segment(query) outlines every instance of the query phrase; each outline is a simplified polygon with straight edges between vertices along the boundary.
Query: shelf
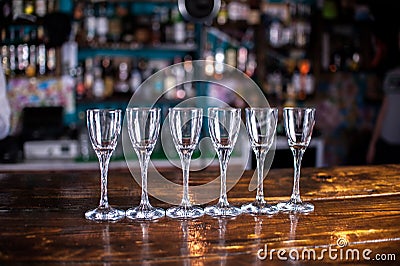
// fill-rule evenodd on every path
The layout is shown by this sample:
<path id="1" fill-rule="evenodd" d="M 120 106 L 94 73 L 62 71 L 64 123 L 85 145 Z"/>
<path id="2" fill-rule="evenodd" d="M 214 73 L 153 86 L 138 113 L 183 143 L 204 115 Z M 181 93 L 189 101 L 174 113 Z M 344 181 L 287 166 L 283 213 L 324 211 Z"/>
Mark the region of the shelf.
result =
<path id="1" fill-rule="evenodd" d="M 88 57 L 103 56 L 114 56 L 145 57 L 151 59 L 162 59 L 173 58 L 176 56 L 183 56 L 189 53 L 197 51 L 197 45 L 179 44 L 163 44 L 159 46 L 136 46 L 132 48 L 122 48 L 118 47 L 114 48 L 84 48 L 80 49 L 78 55 L 79 61 Z"/>
<path id="2" fill-rule="evenodd" d="M 115 3 L 123 2 L 134 3 L 138 3 L 142 2 L 149 3 L 175 3 L 178 1 L 176 0 L 90 0 L 90 2 L 95 3 L 100 3 L 104 2 Z"/>

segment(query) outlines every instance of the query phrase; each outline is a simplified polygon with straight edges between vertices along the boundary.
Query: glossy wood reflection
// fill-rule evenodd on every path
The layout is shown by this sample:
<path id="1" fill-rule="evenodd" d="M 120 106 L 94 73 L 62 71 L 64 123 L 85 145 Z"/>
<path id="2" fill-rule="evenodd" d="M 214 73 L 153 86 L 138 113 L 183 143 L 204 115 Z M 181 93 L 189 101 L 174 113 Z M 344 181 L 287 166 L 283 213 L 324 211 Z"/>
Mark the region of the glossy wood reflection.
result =
<path id="1" fill-rule="evenodd" d="M 276 252 L 260 261 L 256 253 L 281 249 L 292 251 L 314 250 L 320 256 L 323 249 L 337 248 L 338 241 L 345 241 L 344 251 L 350 248 L 359 250 L 372 249 L 371 258 L 377 254 L 393 254 L 399 263 L 400 256 L 400 165 L 394 165 L 362 167 L 340 167 L 325 169 L 303 168 L 301 183 L 301 194 L 304 200 L 311 200 L 315 205 L 315 211 L 309 215 L 279 214 L 272 216 L 258 216 L 242 215 L 232 219 L 216 219 L 206 216 L 194 220 L 182 221 L 164 218 L 154 222 L 138 222 L 125 219 L 116 223 L 97 223 L 86 220 L 83 215 L 86 210 L 97 206 L 99 198 L 99 180 L 97 171 L 1 173 L 0 178 L 0 264 L 14 262 L 39 263 L 94 263 L 174 265 L 212 265 L 285 264 L 290 262 L 278 259 Z M 111 205 L 126 209 L 138 204 L 140 199 L 140 190 L 128 170 L 112 170 L 109 174 L 109 200 Z M 270 170 L 265 183 L 266 199 L 272 203 L 288 199 L 292 186 L 292 169 Z M 249 191 L 249 185 L 253 172 L 248 170 L 228 194 L 230 203 L 239 205 L 254 200 L 255 191 Z M 218 169 L 210 169 L 191 173 L 191 186 L 204 184 L 218 177 Z M 298 264 L 309 263 L 320 264 L 321 260 L 327 263 L 356 263 L 367 264 L 371 262 L 362 258 L 356 260 L 332 259 L 326 254 L 319 260 L 299 260 Z M 161 172 L 170 180 L 179 183 L 182 175 L 178 169 Z M 166 208 L 171 205 L 150 197 L 152 204 Z M 165 193 L 165 188 L 159 187 L 160 193 Z M 389 264 L 397 264 L 392 260 Z"/>

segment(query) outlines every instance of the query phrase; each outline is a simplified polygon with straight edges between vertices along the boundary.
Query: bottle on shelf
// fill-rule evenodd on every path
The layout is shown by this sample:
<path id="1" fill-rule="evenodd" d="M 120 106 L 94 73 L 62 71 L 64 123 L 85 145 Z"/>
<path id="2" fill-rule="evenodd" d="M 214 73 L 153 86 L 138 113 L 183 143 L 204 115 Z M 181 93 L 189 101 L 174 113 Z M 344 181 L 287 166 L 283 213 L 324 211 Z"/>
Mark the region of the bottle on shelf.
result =
<path id="1" fill-rule="evenodd" d="M 107 98 L 113 95 L 114 87 L 114 71 L 112 59 L 108 56 L 106 56 L 101 59 L 101 66 L 103 75 L 104 83 L 104 98 Z"/>
<path id="2" fill-rule="evenodd" d="M 24 7 L 23 0 L 13 0 L 12 3 L 12 15 L 14 20 L 21 16 L 24 12 Z"/>
<path id="3" fill-rule="evenodd" d="M 53 13 L 56 9 L 56 0 L 47 0 L 47 13 Z"/>
<path id="4" fill-rule="evenodd" d="M 53 75 L 56 73 L 57 63 L 56 48 L 54 47 L 49 47 L 47 50 L 47 60 L 46 64 L 47 68 L 47 74 L 52 75 Z"/>
<path id="5" fill-rule="evenodd" d="M 89 3 L 86 5 L 85 12 L 85 26 L 84 24 L 86 35 L 86 42 L 90 44 L 92 42 L 95 40 L 96 32 L 96 22 L 95 11 L 93 5 L 94 4 Z"/>
<path id="6" fill-rule="evenodd" d="M 149 78 L 153 72 L 151 68 L 149 67 L 149 63 L 148 59 L 141 57 L 138 61 L 138 68 L 142 76 L 142 80 L 145 80 Z"/>
<path id="7" fill-rule="evenodd" d="M 29 46 L 29 64 L 26 69 L 25 72 L 28 77 L 32 77 L 36 76 L 36 45 L 33 44 Z"/>
<path id="8" fill-rule="evenodd" d="M 183 85 L 184 85 L 185 73 L 184 64 L 182 64 L 182 58 L 181 58 L 178 56 L 177 55 L 174 59 L 173 64 L 174 62 L 173 70 L 173 74 L 175 77 L 176 83 L 175 90 L 175 94 L 173 97 L 176 99 L 182 99 L 186 97 L 186 92 Z"/>
<path id="9" fill-rule="evenodd" d="M 19 44 L 17 47 L 18 73 L 20 74 L 24 73 L 29 63 L 29 46 L 25 43 L 21 43 L 23 44 Z"/>
<path id="10" fill-rule="evenodd" d="M 234 22 L 241 21 L 246 21 L 249 15 L 250 8 L 246 0 L 233 0 L 228 3 L 227 8 L 228 16 L 229 20 Z"/>
<path id="11" fill-rule="evenodd" d="M 235 48 L 233 47 L 228 47 L 225 52 L 226 64 L 231 65 L 229 66 L 236 67 L 237 65 L 237 53 Z"/>
<path id="12" fill-rule="evenodd" d="M 216 49 L 215 52 L 215 65 L 214 67 L 215 75 L 219 76 L 223 74 L 225 70 L 224 64 L 225 62 L 225 53 L 224 46 L 223 48 L 221 42 Z"/>
<path id="13" fill-rule="evenodd" d="M 12 1 L 10 0 L 4 0 L 0 2 L 0 11 L 1 9 L 0 16 L 0 23 L 4 25 L 5 25 L 11 22 L 12 20 L 13 12 L 13 8 Z"/>
<path id="14" fill-rule="evenodd" d="M 94 65 L 96 65 L 94 68 L 94 79 L 92 91 L 93 96 L 97 99 L 103 99 L 105 95 L 105 86 L 104 81 L 102 77 L 102 71 L 101 67 L 97 64 Z"/>
<path id="15" fill-rule="evenodd" d="M 75 40 L 78 29 L 77 30 L 76 24 L 73 24 L 69 38 L 62 46 L 61 49 L 61 61 L 62 73 L 65 75 L 69 75 L 73 77 L 76 76 L 76 70 L 78 66 L 78 44 Z"/>
<path id="16" fill-rule="evenodd" d="M 189 81 L 193 80 L 194 71 L 193 70 L 193 65 L 192 56 L 188 55 L 187 54 L 184 58 L 184 65 L 183 65 L 185 72 L 185 80 Z M 184 87 L 186 97 L 194 97 L 196 93 L 195 92 L 195 84 L 192 82 L 185 82 L 183 85 L 183 89 Z"/>
<path id="17" fill-rule="evenodd" d="M 137 60 L 134 57 L 132 64 L 132 71 L 131 69 L 129 84 L 131 93 L 133 93 L 138 89 L 142 82 L 143 81 L 142 76 L 142 75 L 139 69 Z"/>
<path id="18" fill-rule="evenodd" d="M 106 2 L 102 2 L 97 5 L 96 12 L 97 13 L 96 20 L 96 29 L 97 41 L 100 45 L 104 45 L 107 41 L 107 37 L 109 29 L 109 24 L 107 15 L 107 11 Z"/>
<path id="19" fill-rule="evenodd" d="M 170 100 L 175 99 L 175 87 L 177 83 L 176 77 L 174 71 L 173 72 L 171 68 L 169 68 L 168 71 L 165 71 L 164 84 L 163 83 L 164 92 L 163 94 L 166 99 Z"/>
<path id="20" fill-rule="evenodd" d="M 237 54 L 237 68 L 242 71 L 245 72 L 246 68 L 246 63 L 248 59 L 248 50 L 245 46 L 241 45 L 238 49 Z"/>
<path id="21" fill-rule="evenodd" d="M 176 43 L 184 43 L 186 39 L 186 34 L 185 23 L 182 16 L 179 11 L 177 6 L 171 9 L 171 19 L 173 23 L 174 41 Z"/>
<path id="22" fill-rule="evenodd" d="M 44 17 L 47 13 L 47 9 L 46 0 L 36 0 L 35 3 L 35 11 L 37 16 L 40 17 Z"/>
<path id="23" fill-rule="evenodd" d="M 159 14 L 160 24 L 160 32 L 161 34 L 160 39 L 161 43 L 167 43 L 172 42 L 172 32 L 173 34 L 172 28 L 170 22 L 170 17 L 169 8 L 165 6 L 161 6 L 157 8 L 155 12 L 157 12 Z"/>
<path id="24" fill-rule="evenodd" d="M 81 66 L 79 66 L 77 67 L 76 76 L 76 81 L 75 92 L 76 100 L 82 100 L 86 98 L 86 89 L 84 83 L 83 74 L 83 70 Z"/>
<path id="25" fill-rule="evenodd" d="M 11 44 L 10 46 L 9 44 L 9 75 L 13 77 L 14 76 L 16 75 L 16 71 L 17 69 L 16 64 L 17 66 L 16 59 L 16 54 L 15 45 Z"/>
<path id="26" fill-rule="evenodd" d="M 129 91 L 129 86 L 128 82 L 129 74 L 128 66 L 128 62 L 124 60 L 123 60 L 119 63 L 117 73 L 117 80 L 114 87 L 114 91 L 119 94 L 127 94 Z"/>
<path id="27" fill-rule="evenodd" d="M 2 60 L 1 62 L 1 66 L 5 75 L 8 76 L 10 75 L 10 71 L 9 54 L 9 49 L 7 45 L 3 45 L 1 48 L 1 56 Z"/>
<path id="28" fill-rule="evenodd" d="M 87 96 L 88 97 L 92 96 L 91 95 L 92 90 L 94 81 L 94 75 L 93 70 L 94 72 L 93 65 L 93 58 L 89 57 L 87 58 L 86 58 L 84 66 L 85 68 L 83 79 L 84 88 L 84 92 L 82 94 Z"/>
<path id="29" fill-rule="evenodd" d="M 25 0 L 24 3 L 24 13 L 29 15 L 33 15 L 35 12 L 35 8 L 34 1 L 30 0 Z"/>
<path id="30" fill-rule="evenodd" d="M 213 76 L 214 74 L 214 55 L 212 50 L 212 46 L 210 42 L 206 42 L 202 57 L 204 58 L 205 62 L 205 67 L 204 71 L 207 76 Z"/>
<path id="31" fill-rule="evenodd" d="M 155 46 L 158 46 L 161 42 L 161 34 L 162 36 L 161 29 L 161 19 L 160 14 L 158 9 L 156 9 L 152 15 L 151 22 L 151 44 Z"/>
<path id="32" fill-rule="evenodd" d="M 193 23 L 188 22 L 187 24 L 186 22 L 186 38 L 185 43 L 188 45 L 194 45 L 196 43 L 195 38 L 196 40 L 195 34 L 196 36 L 195 29 L 195 24 Z"/>
<path id="33" fill-rule="evenodd" d="M 257 65 L 256 55 L 254 51 L 250 51 L 250 54 L 249 52 L 248 57 L 246 65 L 246 69 L 245 73 L 250 77 L 252 77 L 254 76 L 256 71 Z"/>
<path id="34" fill-rule="evenodd" d="M 220 25 L 225 25 L 227 22 L 228 18 L 228 14 L 226 2 L 223 0 L 221 2 L 221 4 L 220 9 L 217 16 L 217 23 Z"/>
<path id="35" fill-rule="evenodd" d="M 45 44 L 41 43 L 43 44 L 39 44 L 37 50 L 38 48 L 37 54 L 38 72 L 38 74 L 42 76 L 46 74 L 46 65 L 47 55 L 46 48 Z"/>
<path id="36" fill-rule="evenodd" d="M 108 27 L 108 38 L 107 36 L 108 41 L 112 43 L 113 44 L 120 42 L 121 38 L 122 30 L 122 25 L 121 18 L 118 16 L 116 8 L 116 4 L 110 3 L 108 3 L 107 7 Z"/>

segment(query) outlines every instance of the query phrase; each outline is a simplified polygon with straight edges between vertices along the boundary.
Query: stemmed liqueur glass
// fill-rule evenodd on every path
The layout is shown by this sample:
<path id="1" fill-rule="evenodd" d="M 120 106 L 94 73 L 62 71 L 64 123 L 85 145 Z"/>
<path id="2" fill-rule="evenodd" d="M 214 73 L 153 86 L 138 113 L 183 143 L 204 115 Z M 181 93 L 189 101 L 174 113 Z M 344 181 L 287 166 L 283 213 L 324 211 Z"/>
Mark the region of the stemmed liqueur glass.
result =
<path id="1" fill-rule="evenodd" d="M 181 204 L 167 209 L 166 213 L 168 217 L 184 219 L 189 218 L 196 218 L 203 215 L 204 211 L 201 207 L 192 205 L 189 196 L 189 168 L 192 155 L 198 143 L 202 125 L 203 110 L 200 108 L 180 108 L 176 107 L 169 109 L 169 113 L 170 129 L 175 147 L 179 155 L 181 161 L 183 174 L 183 194 Z"/>
<path id="2" fill-rule="evenodd" d="M 160 125 L 160 108 L 126 108 L 126 116 L 130 140 L 137 155 L 140 165 L 142 182 L 141 187 L 142 188 L 141 195 L 141 200 L 139 206 L 126 210 L 126 217 L 131 219 L 148 220 L 154 220 L 162 217 L 165 215 L 165 211 L 161 208 L 156 208 L 151 205 L 148 198 L 147 183 L 147 177 L 148 165 L 151 153 L 153 152 L 158 137 Z"/>
<path id="3" fill-rule="evenodd" d="M 230 157 L 232 151 L 236 142 L 239 133 L 241 118 L 241 110 L 238 108 L 209 108 L 208 111 L 209 131 L 214 148 L 216 151 L 219 159 L 220 167 L 221 188 L 219 201 L 216 205 L 205 207 L 205 213 L 214 217 L 232 217 L 241 214 L 240 208 L 230 205 L 227 198 L 226 183 L 226 177 L 227 167 Z"/>
<path id="4" fill-rule="evenodd" d="M 278 208 L 274 205 L 268 204 L 264 197 L 263 183 L 264 177 L 264 163 L 268 152 L 273 143 L 277 125 L 278 117 L 278 108 L 246 108 L 246 126 L 252 148 L 255 154 L 257 163 L 257 189 L 255 201 L 251 203 L 242 206 L 241 210 L 246 213 L 255 214 L 274 214 L 278 212 Z"/>
<path id="5" fill-rule="evenodd" d="M 121 110 L 88 109 L 87 112 L 87 124 L 90 140 L 97 156 L 99 160 L 101 175 L 101 191 L 100 204 L 96 209 L 88 211 L 84 214 L 87 219 L 98 221 L 115 221 L 124 218 L 125 214 L 125 211 L 113 208 L 109 205 L 107 192 L 108 172 L 109 163 L 111 156 L 117 145 L 117 141 L 121 130 Z"/>
<path id="6" fill-rule="evenodd" d="M 294 158 L 294 178 L 293 191 L 290 200 L 286 202 L 278 203 L 277 205 L 280 210 L 288 212 L 295 212 L 306 213 L 314 211 L 314 205 L 307 202 L 301 202 L 299 184 L 300 177 L 301 163 L 303 155 L 310 142 L 315 121 L 315 108 L 284 108 L 283 113 L 285 131 L 288 139 L 288 143 Z"/>

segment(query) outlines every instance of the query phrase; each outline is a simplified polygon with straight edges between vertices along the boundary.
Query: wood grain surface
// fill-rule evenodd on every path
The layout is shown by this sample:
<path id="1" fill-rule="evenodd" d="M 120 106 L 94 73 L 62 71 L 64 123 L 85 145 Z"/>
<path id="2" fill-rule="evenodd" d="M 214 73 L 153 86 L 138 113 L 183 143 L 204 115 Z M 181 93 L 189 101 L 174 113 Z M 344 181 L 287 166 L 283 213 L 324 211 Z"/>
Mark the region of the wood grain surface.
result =
<path id="1" fill-rule="evenodd" d="M 295 265 L 328 263 L 332 264 L 367 265 L 386 258 L 386 265 L 398 265 L 400 261 L 400 165 L 378 166 L 339 167 L 331 168 L 303 168 L 300 184 L 302 198 L 315 204 L 315 211 L 307 215 L 281 213 L 271 216 L 261 216 L 241 215 L 233 219 L 217 219 L 206 216 L 193 220 L 178 220 L 163 218 L 153 222 L 142 222 L 126 219 L 113 223 L 97 223 L 84 219 L 84 211 L 97 207 L 100 193 L 99 171 L 66 171 L 4 172 L 0 174 L 0 264 L 87 264 L 120 265 L 134 264 L 159 265 Z M 140 188 L 128 170 L 110 170 L 108 190 L 110 204 L 125 210 L 138 204 L 140 199 Z M 276 169 L 269 172 L 264 183 L 266 198 L 270 203 L 276 203 L 289 198 L 292 189 L 293 169 Z M 228 194 L 229 203 L 239 205 L 255 200 L 255 191 L 249 191 L 249 182 L 254 172 L 246 171 Z M 218 169 L 209 169 L 190 173 L 190 187 L 203 185 L 218 178 Z M 176 183 L 182 182 L 180 169 L 163 169 L 161 175 Z M 156 206 L 166 208 L 172 205 L 150 196 L 151 203 Z M 160 194 L 165 193 L 166 188 L 159 188 Z"/>

